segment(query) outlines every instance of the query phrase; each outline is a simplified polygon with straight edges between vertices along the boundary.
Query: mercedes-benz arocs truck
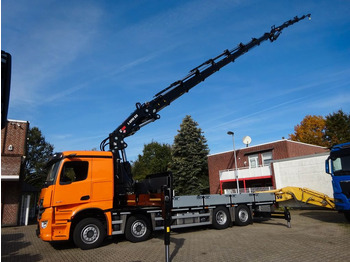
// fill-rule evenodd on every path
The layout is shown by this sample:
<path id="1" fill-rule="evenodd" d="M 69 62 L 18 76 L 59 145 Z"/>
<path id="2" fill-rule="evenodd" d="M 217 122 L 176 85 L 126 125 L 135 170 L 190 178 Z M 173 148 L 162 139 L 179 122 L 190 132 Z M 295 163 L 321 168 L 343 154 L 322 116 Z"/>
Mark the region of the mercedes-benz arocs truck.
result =
<path id="1" fill-rule="evenodd" d="M 105 236 L 124 234 L 128 240 L 135 242 L 141 241 L 148 238 L 152 230 L 162 229 L 164 224 L 164 218 L 168 217 L 168 230 L 177 228 L 212 224 L 217 229 L 226 228 L 232 221 L 241 226 L 251 223 L 253 214 L 271 214 L 275 198 L 274 193 L 176 196 L 172 195 L 172 180 L 170 174 L 158 174 L 147 177 L 145 181 L 137 182 L 132 177 L 130 164 L 127 160 L 125 150 L 127 145 L 123 139 L 132 135 L 142 127 L 160 118 L 157 113 L 211 75 L 261 43 L 267 40 L 274 41 L 279 37 L 283 29 L 311 15 L 305 15 L 287 21 L 278 27 L 273 26 L 270 32 L 264 34 L 259 38 L 253 38 L 246 44 L 241 43 L 232 50 L 226 50 L 215 58 L 210 59 L 191 70 L 186 77 L 173 83 L 155 95 L 151 101 L 136 104 L 136 110 L 128 117 L 105 139 L 101 143 L 100 147 L 101 151 L 72 151 L 55 154 L 49 163 L 47 179 L 39 197 L 38 236 L 44 241 L 55 241 L 73 239 L 75 244 L 83 249 L 95 248 L 101 244 Z M 289 222 L 290 215 L 286 211 L 284 215 Z M 167 202 L 170 208 L 165 208 Z M 105 151 L 107 145 L 109 150 Z"/>

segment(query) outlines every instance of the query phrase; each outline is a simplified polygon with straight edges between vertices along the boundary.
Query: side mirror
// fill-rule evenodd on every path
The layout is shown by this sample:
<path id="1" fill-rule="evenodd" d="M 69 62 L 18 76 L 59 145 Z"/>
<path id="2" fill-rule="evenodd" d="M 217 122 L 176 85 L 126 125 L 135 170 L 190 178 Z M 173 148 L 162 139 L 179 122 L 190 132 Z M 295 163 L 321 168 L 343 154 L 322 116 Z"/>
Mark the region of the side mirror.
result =
<path id="1" fill-rule="evenodd" d="M 327 174 L 331 174 L 330 167 L 330 157 L 328 157 L 325 162 L 325 170 Z"/>

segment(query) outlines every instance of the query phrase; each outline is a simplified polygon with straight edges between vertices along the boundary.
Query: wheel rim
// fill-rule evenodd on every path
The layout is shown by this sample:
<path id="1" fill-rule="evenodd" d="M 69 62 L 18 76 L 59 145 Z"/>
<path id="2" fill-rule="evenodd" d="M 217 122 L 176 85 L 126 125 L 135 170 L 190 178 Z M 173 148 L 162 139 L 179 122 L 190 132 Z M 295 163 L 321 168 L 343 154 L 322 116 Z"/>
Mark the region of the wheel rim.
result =
<path id="1" fill-rule="evenodd" d="M 245 222 L 247 222 L 249 217 L 249 215 L 247 211 L 245 210 L 240 210 L 238 214 L 239 220 L 244 223 Z"/>
<path id="2" fill-rule="evenodd" d="M 81 237 L 82 241 L 86 244 L 92 244 L 96 242 L 99 238 L 100 234 L 100 230 L 99 229 L 96 225 L 92 224 L 88 224 L 90 225 L 86 225 L 81 232 Z"/>
<path id="3" fill-rule="evenodd" d="M 219 225 L 223 225 L 225 224 L 227 220 L 227 216 L 225 212 L 223 211 L 218 211 L 216 214 L 216 221 Z"/>
<path id="4" fill-rule="evenodd" d="M 134 222 L 131 227 L 131 232 L 133 236 L 139 238 L 143 237 L 146 233 L 147 231 L 147 227 L 143 221 L 140 221 L 138 220 Z"/>

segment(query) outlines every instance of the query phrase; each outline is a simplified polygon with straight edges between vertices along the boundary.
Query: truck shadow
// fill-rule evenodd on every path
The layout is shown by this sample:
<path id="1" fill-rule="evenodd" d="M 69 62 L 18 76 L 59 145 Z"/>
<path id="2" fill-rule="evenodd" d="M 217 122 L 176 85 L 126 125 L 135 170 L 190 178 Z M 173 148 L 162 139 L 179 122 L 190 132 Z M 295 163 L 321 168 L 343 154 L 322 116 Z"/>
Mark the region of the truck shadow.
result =
<path id="1" fill-rule="evenodd" d="M 257 218 L 253 218 L 253 223 L 261 224 L 272 225 L 277 226 L 275 225 L 286 227 L 288 227 L 287 222 L 288 221 L 281 219 L 282 220 L 273 219 L 275 218 L 271 218 L 255 217 Z"/>
<path id="2" fill-rule="evenodd" d="M 174 244 L 175 246 L 173 250 L 170 255 L 170 261 L 172 261 L 181 248 L 184 246 L 185 240 L 184 238 L 175 239 L 175 238 L 170 237 L 170 242 Z"/>
<path id="3" fill-rule="evenodd" d="M 73 243 L 72 241 L 58 241 L 56 242 L 50 242 L 50 245 L 56 250 L 62 250 L 75 249 L 77 248 Z"/>
<path id="4" fill-rule="evenodd" d="M 348 224 L 346 219 L 344 215 L 336 211 L 326 210 L 328 211 L 323 211 L 319 210 L 321 211 L 307 211 L 300 213 L 300 216 L 302 216 L 310 218 L 324 222 L 330 223 L 343 224 Z"/>
<path id="5" fill-rule="evenodd" d="M 184 238 L 175 238 L 170 236 L 170 240 L 171 244 L 173 244 L 170 250 L 170 261 L 172 261 L 175 257 L 181 248 L 184 246 L 185 240 Z M 159 239 L 164 240 L 164 233 L 160 232 L 156 232 L 153 237 Z M 173 246 L 174 244 L 174 248 Z"/>
<path id="6" fill-rule="evenodd" d="M 18 233 L 16 234 L 2 234 L 1 237 L 1 261 L 27 261 L 31 262 L 42 261 L 42 256 L 39 254 L 29 254 L 25 253 L 23 254 L 19 254 L 20 250 L 32 245 L 32 243 L 24 240 L 24 234 L 22 233 Z"/>
<path id="7" fill-rule="evenodd" d="M 73 242 L 73 241 L 68 240 L 66 241 L 62 241 L 50 242 L 50 245 L 56 250 L 62 250 L 79 249 Z M 99 248 L 110 245 L 111 244 L 116 244 L 119 242 L 125 241 L 125 239 L 118 238 L 118 239 L 115 237 L 107 237 L 98 248 Z"/>

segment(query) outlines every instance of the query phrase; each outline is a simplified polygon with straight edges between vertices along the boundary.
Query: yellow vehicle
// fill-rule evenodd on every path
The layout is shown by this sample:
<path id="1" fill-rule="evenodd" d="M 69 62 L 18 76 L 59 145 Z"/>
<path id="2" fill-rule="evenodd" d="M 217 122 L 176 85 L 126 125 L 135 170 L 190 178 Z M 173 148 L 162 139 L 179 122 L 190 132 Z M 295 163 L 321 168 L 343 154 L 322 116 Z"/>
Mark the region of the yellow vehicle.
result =
<path id="1" fill-rule="evenodd" d="M 276 202 L 282 202 L 290 200 L 294 200 L 309 204 L 327 208 L 331 209 L 335 209 L 334 199 L 329 197 L 328 195 L 321 193 L 317 191 L 306 188 L 292 187 L 285 187 L 283 188 L 274 190 L 266 191 L 275 193 L 276 198 Z"/>

